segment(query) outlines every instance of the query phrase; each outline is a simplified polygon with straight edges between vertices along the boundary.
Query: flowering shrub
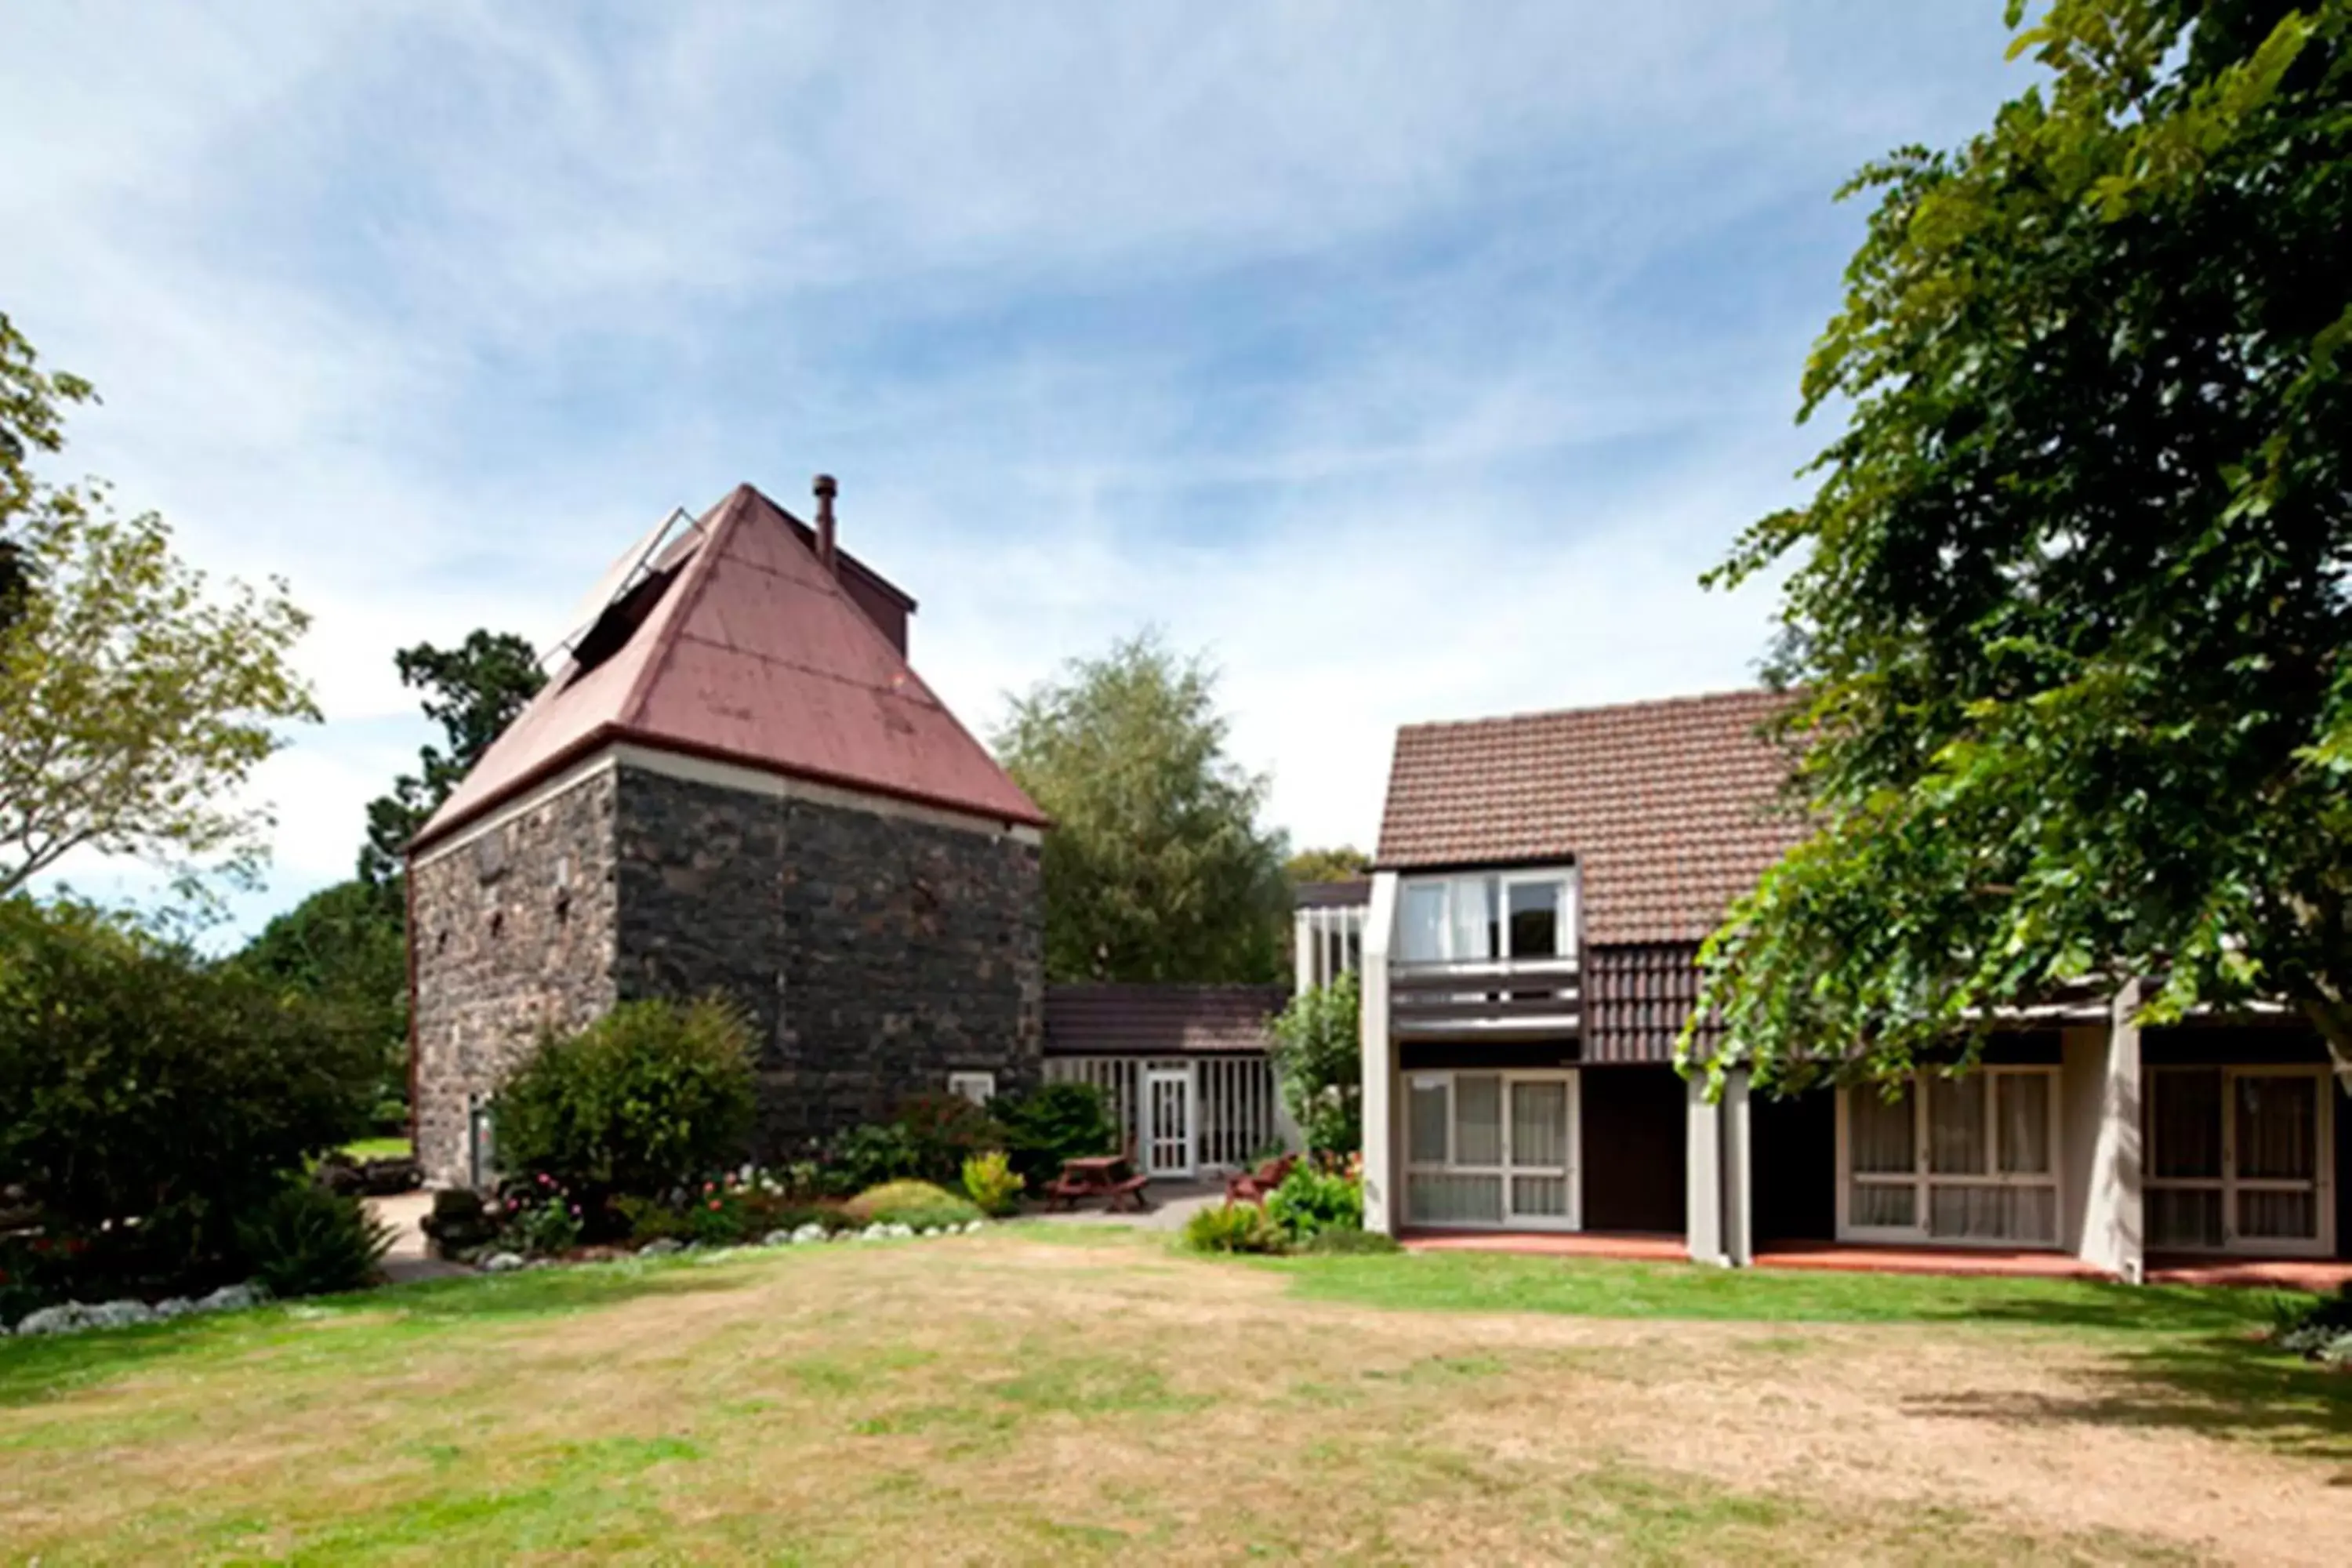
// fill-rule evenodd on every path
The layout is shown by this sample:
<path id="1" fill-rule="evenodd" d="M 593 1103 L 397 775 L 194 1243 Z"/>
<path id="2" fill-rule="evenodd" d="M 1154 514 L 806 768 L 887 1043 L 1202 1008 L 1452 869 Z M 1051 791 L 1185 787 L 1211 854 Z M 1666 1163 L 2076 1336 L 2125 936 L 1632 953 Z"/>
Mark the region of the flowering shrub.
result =
<path id="1" fill-rule="evenodd" d="M 561 1181 L 543 1172 L 512 1188 L 500 1202 L 499 1212 L 499 1247 L 528 1256 L 547 1257 L 562 1255 L 579 1246 L 584 1230 L 583 1207 Z"/>
<path id="2" fill-rule="evenodd" d="M 629 1240 L 638 1245 L 662 1238 L 719 1247 L 757 1241 L 773 1230 L 814 1222 L 833 1228 L 845 1223 L 835 1210 L 797 1199 L 788 1175 L 747 1163 L 739 1170 L 682 1188 L 661 1199 L 621 1198 L 614 1206 L 627 1225 Z"/>

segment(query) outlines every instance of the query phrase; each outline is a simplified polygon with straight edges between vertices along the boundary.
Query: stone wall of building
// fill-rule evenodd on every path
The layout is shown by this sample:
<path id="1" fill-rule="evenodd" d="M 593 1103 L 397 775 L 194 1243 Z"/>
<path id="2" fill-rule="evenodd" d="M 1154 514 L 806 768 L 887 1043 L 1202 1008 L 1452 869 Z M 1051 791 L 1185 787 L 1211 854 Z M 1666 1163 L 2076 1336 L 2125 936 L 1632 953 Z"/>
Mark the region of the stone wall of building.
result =
<path id="1" fill-rule="evenodd" d="M 770 1159 L 852 1122 L 887 1118 L 910 1094 L 944 1091 L 950 1071 L 989 1071 L 1001 1090 L 1035 1083 L 1041 1070 L 1043 990 L 1043 906 L 1038 847 L 1008 833 L 950 825 L 877 798 L 872 809 L 750 792 L 624 766 L 617 782 L 617 994 L 627 997 L 726 993 L 747 1009 L 756 1027 L 761 1087 L 758 1152 Z"/>
<path id="2" fill-rule="evenodd" d="M 409 871 L 415 986 L 414 1094 L 418 1158 L 431 1184 L 467 1184 L 473 1167 L 472 1110 L 548 1029 L 576 1030 L 613 1003 L 617 910 L 614 858 L 615 776 L 605 770 L 450 849 L 431 852 Z"/>

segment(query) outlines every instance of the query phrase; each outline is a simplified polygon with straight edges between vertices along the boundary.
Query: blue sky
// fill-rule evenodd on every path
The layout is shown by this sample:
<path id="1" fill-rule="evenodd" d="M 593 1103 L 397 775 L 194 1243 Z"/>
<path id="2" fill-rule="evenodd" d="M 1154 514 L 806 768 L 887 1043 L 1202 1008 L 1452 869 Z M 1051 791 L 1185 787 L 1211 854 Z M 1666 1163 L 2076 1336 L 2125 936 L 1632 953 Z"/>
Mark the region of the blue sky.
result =
<path id="1" fill-rule="evenodd" d="M 1900 143 L 1955 143 L 2026 83 L 2004 60 L 2000 0 L 1313 5 L 501 5 L 31 6 L 12 16 L 0 77 L 0 303 L 53 362 L 96 379 L 107 402 L 77 416 L 68 468 L 108 475 L 125 505 L 162 509 L 194 562 L 228 575 L 283 574 L 318 623 L 300 655 L 327 711 L 257 782 L 279 817 L 270 888 L 237 906 L 247 922 L 349 872 L 363 808 L 426 737 L 391 651 L 486 625 L 547 639 L 609 558 L 674 505 L 700 509 L 745 479 L 798 508 L 816 470 L 841 477 L 844 542 L 919 597 L 913 662 L 971 725 L 985 731 L 1012 691 L 1149 622 L 1222 667 L 1236 755 L 1274 776 L 1273 817 L 1303 842 L 1371 842 L 1396 723 L 1721 689 L 1749 679 L 1769 614 L 1769 590 L 1709 595 L 1695 581 L 1746 521 L 1797 496 L 1792 472 L 1828 433 L 1791 426 L 1803 353 L 1832 310 L 1864 213 L 1830 196 L 1860 163 Z M 139 873 L 83 864 L 77 885 L 137 890 Z"/>

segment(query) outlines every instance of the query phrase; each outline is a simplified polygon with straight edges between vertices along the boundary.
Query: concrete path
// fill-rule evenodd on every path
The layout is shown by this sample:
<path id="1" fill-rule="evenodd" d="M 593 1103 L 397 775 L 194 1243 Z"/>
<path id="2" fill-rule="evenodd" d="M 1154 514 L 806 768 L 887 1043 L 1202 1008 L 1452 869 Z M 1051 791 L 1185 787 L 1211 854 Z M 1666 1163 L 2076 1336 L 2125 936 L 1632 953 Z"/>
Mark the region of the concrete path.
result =
<path id="1" fill-rule="evenodd" d="M 1118 1224 L 1143 1229 L 1170 1231 L 1181 1229 L 1194 1211 L 1223 1201 L 1223 1180 L 1213 1182 L 1165 1180 L 1152 1182 L 1144 1194 L 1151 1206 L 1143 1214 L 1106 1212 L 1099 1201 L 1084 1204 L 1074 1212 L 1048 1214 L 1034 1207 L 1026 1211 L 1026 1216 L 1054 1223 Z"/>
<path id="2" fill-rule="evenodd" d="M 382 1265 L 387 1280 L 394 1283 L 460 1276 L 475 1272 L 466 1266 L 431 1257 L 420 1221 L 431 1212 L 432 1194 L 423 1191 L 362 1200 L 369 1210 L 394 1229 L 394 1240 Z"/>

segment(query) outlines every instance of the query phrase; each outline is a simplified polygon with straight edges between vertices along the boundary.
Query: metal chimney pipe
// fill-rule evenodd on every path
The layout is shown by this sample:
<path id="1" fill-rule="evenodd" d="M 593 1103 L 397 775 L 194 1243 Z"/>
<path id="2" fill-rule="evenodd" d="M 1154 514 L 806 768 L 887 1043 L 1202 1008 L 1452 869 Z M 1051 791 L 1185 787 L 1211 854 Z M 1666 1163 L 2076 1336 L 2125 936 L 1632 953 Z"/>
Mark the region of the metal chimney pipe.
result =
<path id="1" fill-rule="evenodd" d="M 827 574 L 837 575 L 835 519 L 834 506 L 838 486 L 833 476 L 821 474 L 814 477 L 813 488 L 816 502 L 817 554 Z"/>

